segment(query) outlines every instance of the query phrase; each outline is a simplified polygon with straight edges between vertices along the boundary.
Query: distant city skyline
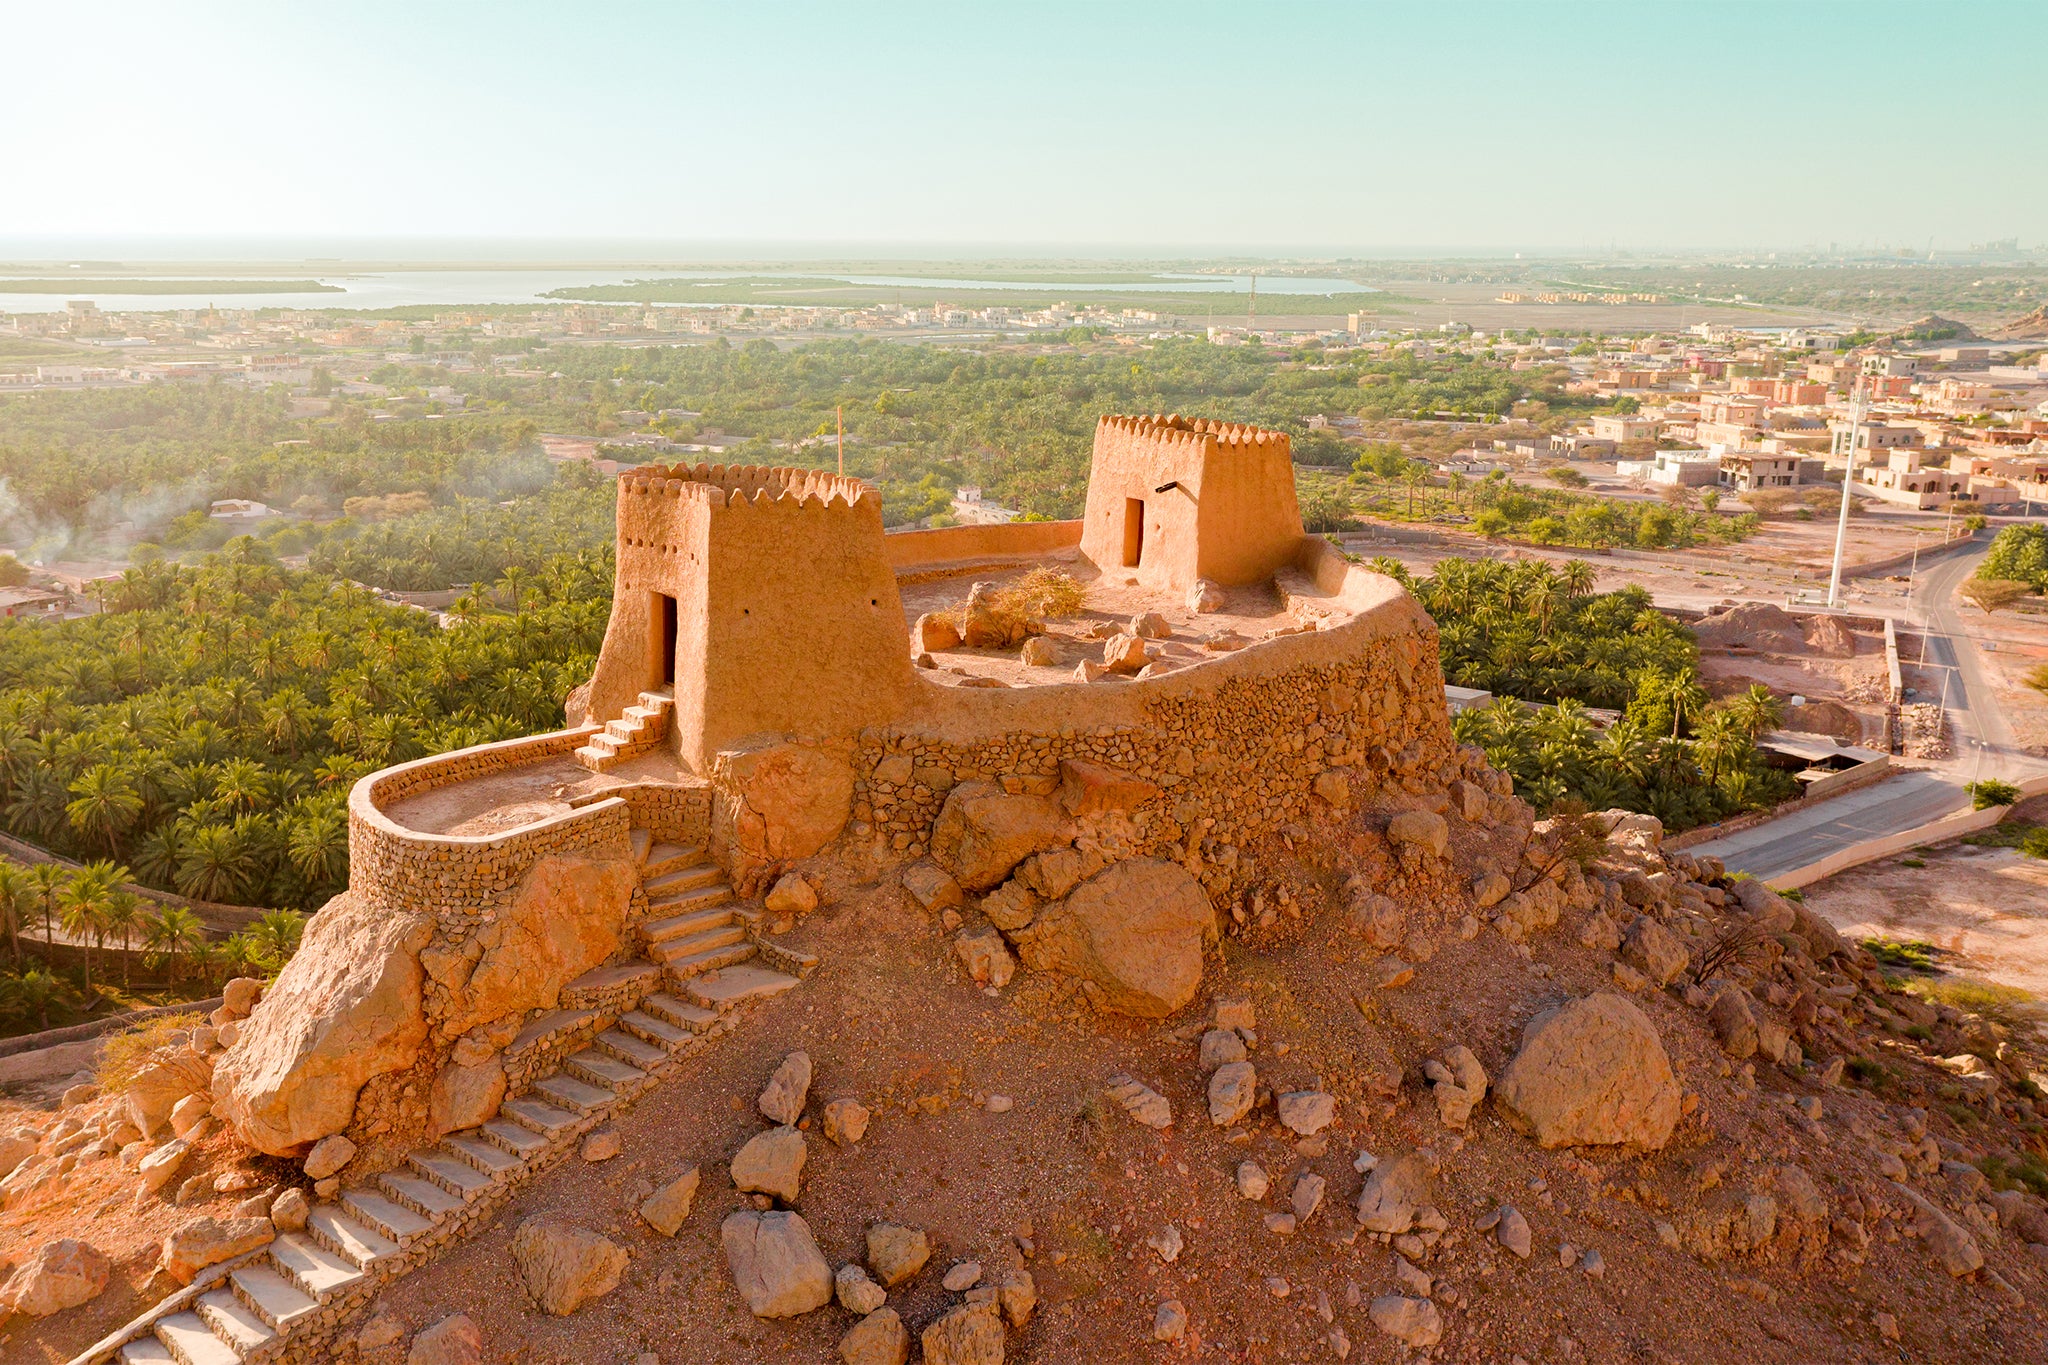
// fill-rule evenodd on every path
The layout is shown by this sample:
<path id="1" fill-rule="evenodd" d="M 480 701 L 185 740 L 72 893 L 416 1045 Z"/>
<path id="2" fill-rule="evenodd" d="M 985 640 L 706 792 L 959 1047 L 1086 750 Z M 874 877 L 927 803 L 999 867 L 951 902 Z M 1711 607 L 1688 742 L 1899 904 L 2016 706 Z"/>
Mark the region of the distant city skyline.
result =
<path id="1" fill-rule="evenodd" d="M 497 5 L 159 6 L 116 0 L 87 11 L 24 9 L 10 15 L 9 167 L 0 201 L 0 258 L 65 258 L 107 243 L 139 258 L 330 255 L 444 259 L 468 243 L 551 260 L 601 247 L 608 258 L 1023 253 L 1085 257 L 1259 254 L 1333 256 L 1906 248 L 1942 252 L 2014 236 L 2029 251 L 2048 245 L 2048 187 L 2037 142 L 2048 121 L 2036 56 L 2048 43 L 2048 6 L 2031 0 L 1955 0 L 1937 7 L 1880 0 L 1362 4 L 1019 4 Z"/>

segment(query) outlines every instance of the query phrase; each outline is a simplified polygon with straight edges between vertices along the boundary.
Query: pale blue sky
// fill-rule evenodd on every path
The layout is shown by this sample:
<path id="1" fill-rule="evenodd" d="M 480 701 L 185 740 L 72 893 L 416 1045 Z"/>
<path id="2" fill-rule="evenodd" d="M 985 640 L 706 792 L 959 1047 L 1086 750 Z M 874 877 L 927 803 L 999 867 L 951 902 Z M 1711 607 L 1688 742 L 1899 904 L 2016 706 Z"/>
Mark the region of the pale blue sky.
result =
<path id="1" fill-rule="evenodd" d="M 1669 0 L 1359 3 L 686 3 L 99 3 L 8 6 L 0 15 L 9 55 L 0 66 L 0 250 L 66 236 L 626 238 L 701 241 L 1085 244 L 1091 248 L 1799 247 L 1832 242 L 1953 246 L 2016 234 L 2030 247 L 2048 238 L 2048 0 Z"/>

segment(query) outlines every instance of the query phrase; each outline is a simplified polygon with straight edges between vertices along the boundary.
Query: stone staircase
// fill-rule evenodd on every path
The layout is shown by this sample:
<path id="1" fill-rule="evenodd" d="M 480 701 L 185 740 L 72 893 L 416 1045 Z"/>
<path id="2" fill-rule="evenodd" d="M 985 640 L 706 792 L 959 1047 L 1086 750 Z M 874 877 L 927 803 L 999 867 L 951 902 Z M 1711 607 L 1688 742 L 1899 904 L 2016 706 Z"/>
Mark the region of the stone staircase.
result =
<path id="1" fill-rule="evenodd" d="M 495 1118 L 407 1156 L 404 1163 L 313 1207 L 304 1232 L 284 1234 L 228 1271 L 223 1283 L 152 1323 L 153 1333 L 125 1343 L 112 1358 L 129 1365 L 233 1365 L 277 1359 L 296 1328 L 330 1325 L 366 1302 L 382 1285 L 423 1263 L 432 1250 L 485 1223 L 518 1188 L 562 1156 L 618 1106 L 677 1070 L 686 1056 L 737 1025 L 741 1006 L 795 988 L 800 977 L 749 963 L 758 953 L 728 885 L 704 848 L 659 843 L 644 829 L 631 833 L 651 911 L 638 928 L 649 961 L 597 968 L 563 990 L 564 1006 L 531 1020 L 506 1055 L 593 1033 L 588 1043 L 503 1105 Z M 577 1005 L 578 1000 L 630 998 L 615 1015 Z M 775 949 L 792 969 L 808 971 L 810 958 Z"/>
<path id="2" fill-rule="evenodd" d="M 665 738 L 674 704 L 671 690 L 640 692 L 638 702 L 626 708 L 622 718 L 607 721 L 604 729 L 591 737 L 588 743 L 574 751 L 573 757 L 578 764 L 595 773 L 605 773 L 621 762 L 656 747 Z"/>

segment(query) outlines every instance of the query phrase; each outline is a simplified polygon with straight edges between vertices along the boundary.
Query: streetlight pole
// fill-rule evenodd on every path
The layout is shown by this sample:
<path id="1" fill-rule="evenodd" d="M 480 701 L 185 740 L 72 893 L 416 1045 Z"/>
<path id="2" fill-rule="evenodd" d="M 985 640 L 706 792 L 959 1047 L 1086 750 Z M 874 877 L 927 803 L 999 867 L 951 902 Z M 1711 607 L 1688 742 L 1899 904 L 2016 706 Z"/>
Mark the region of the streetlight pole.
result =
<path id="1" fill-rule="evenodd" d="M 1827 604 L 1831 608 L 1839 606 L 1841 577 L 1852 494 L 1854 461 L 1865 410 L 1864 389 L 1859 376 L 1852 394 L 1851 420 L 1836 539 Z"/>

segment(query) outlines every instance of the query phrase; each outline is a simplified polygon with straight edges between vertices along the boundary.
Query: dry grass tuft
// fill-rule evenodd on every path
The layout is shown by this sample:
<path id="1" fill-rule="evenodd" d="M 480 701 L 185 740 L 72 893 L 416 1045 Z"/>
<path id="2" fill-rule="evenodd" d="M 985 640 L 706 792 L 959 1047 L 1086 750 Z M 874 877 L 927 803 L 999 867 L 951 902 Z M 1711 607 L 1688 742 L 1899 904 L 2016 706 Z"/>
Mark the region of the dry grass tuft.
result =
<path id="1" fill-rule="evenodd" d="M 205 1022 L 203 1014 L 180 1012 L 150 1019 L 135 1028 L 108 1036 L 102 1045 L 95 1072 L 97 1082 L 103 1092 L 112 1094 L 123 1091 L 143 1065 L 148 1054 L 168 1042 L 171 1034 L 196 1028 Z"/>
<path id="2" fill-rule="evenodd" d="M 1005 616 L 1041 619 L 1053 619 L 1075 616 L 1086 607 L 1087 588 L 1068 573 L 1045 567 L 1033 569 L 1016 582 L 1001 589 L 994 596 L 994 606 Z"/>

